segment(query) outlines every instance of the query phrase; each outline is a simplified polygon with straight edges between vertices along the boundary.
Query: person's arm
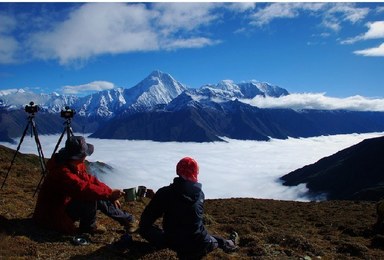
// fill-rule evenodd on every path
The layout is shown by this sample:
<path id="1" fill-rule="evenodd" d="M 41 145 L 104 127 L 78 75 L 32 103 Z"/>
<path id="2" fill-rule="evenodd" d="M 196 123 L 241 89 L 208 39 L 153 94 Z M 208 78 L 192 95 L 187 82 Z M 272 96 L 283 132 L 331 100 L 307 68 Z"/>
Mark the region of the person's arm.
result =
<path id="1" fill-rule="evenodd" d="M 156 220 L 162 216 L 167 202 L 166 201 L 166 190 L 162 187 L 154 196 L 144 210 L 141 216 L 140 222 L 139 227 L 140 225 L 140 230 L 144 230 L 152 226 Z"/>
<path id="2" fill-rule="evenodd" d="M 86 173 L 87 172 L 77 174 L 72 172 L 69 168 L 63 168 L 62 171 L 57 174 L 57 177 L 60 178 L 59 182 L 63 185 L 63 189 L 72 197 L 87 200 L 109 199 L 113 190 L 103 183 L 102 182 L 94 181 L 95 177 Z"/>

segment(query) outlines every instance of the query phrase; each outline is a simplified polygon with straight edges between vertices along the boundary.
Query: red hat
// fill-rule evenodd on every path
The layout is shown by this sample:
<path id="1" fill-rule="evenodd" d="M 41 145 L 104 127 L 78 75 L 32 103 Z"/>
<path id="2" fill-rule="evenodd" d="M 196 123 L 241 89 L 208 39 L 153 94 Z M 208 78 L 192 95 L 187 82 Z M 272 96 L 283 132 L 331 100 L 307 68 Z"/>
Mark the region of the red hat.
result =
<path id="1" fill-rule="evenodd" d="M 194 159 L 189 157 L 185 157 L 180 160 L 177 165 L 176 168 L 177 175 L 185 179 L 193 182 L 197 182 L 198 181 L 197 176 L 199 172 L 199 167 L 197 163 Z"/>

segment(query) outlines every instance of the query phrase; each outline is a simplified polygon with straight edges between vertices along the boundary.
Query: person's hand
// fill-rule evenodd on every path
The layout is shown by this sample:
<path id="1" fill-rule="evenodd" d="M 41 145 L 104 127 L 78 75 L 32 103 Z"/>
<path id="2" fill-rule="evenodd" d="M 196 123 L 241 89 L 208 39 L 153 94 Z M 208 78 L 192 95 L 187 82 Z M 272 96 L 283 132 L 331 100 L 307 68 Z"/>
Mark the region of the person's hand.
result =
<path id="1" fill-rule="evenodd" d="M 113 202 L 116 208 L 121 208 L 121 204 L 119 200 L 116 200 Z"/>
<path id="2" fill-rule="evenodd" d="M 124 195 L 125 194 L 123 190 L 117 189 L 113 189 L 109 197 L 109 200 L 113 202 L 114 202 Z"/>

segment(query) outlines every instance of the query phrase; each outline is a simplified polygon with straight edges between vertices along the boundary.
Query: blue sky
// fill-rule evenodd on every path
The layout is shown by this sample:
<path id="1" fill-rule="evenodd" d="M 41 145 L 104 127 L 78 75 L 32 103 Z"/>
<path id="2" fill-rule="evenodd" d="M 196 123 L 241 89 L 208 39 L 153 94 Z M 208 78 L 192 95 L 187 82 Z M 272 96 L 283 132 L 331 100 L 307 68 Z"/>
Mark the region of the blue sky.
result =
<path id="1" fill-rule="evenodd" d="M 335 3 L 283 3 L 247 3 L 161 3 L 11 3 L 1 2 L 0 7 L 0 90 L 24 88 L 38 92 L 76 93 L 83 95 L 90 92 L 119 87 L 130 88 L 142 80 L 154 70 L 160 70 L 169 74 L 188 87 L 199 87 L 205 84 L 214 84 L 229 79 L 238 82 L 253 80 L 268 82 L 286 89 L 292 93 L 325 93 L 329 96 L 342 98 L 359 95 L 371 98 L 384 98 L 384 3 L 355 3 L 351 2 Z"/>

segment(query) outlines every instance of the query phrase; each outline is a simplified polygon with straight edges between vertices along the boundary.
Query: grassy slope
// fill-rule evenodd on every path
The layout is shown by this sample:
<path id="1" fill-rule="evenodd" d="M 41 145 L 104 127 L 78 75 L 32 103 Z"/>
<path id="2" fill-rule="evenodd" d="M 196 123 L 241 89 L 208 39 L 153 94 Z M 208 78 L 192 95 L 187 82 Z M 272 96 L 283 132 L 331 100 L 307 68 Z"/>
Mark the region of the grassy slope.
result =
<path id="1" fill-rule="evenodd" d="M 376 219 L 375 204 L 371 202 L 356 201 L 299 202 L 242 198 L 235 199 L 207 200 L 205 212 L 206 227 L 211 233 L 226 236 L 234 229 L 241 235 L 240 251 L 232 254 L 226 254 L 219 249 L 207 255 L 207 259 L 299 259 L 306 256 L 315 259 L 384 259 L 384 236 L 374 234 L 372 227 Z M 130 259 L 176 259 L 175 253 L 170 250 L 153 250 L 138 234 L 134 235 L 134 244 L 131 250 L 121 253 L 111 250 L 107 245 L 121 236 L 122 231 L 118 224 L 100 214 L 99 221 L 109 229 L 108 234 L 91 236 L 92 243 L 87 246 L 75 246 L 71 244 L 71 237 L 65 236 L 36 227 L 31 220 L 36 199 L 33 194 L 40 177 L 40 169 L 36 156 L 19 154 L 17 158 L 5 186 L 0 192 L 0 259 L 14 258 L 31 259 L 117 259 L 121 258 Z M 3 181 L 13 155 L 14 151 L 0 146 L 0 181 Z M 148 200 L 123 203 L 123 208 L 139 217 Z"/>

